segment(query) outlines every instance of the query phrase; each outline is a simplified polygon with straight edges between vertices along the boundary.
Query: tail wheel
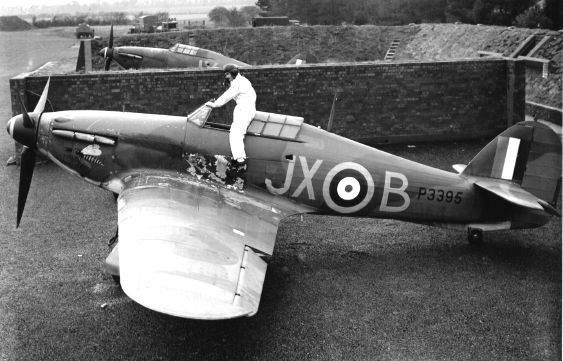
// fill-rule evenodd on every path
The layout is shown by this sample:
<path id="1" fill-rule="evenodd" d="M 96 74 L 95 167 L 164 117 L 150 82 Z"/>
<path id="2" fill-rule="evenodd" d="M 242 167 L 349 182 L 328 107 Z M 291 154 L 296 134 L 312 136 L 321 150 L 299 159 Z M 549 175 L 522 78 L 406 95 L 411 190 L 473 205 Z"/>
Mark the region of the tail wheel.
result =
<path id="1" fill-rule="evenodd" d="M 481 229 L 473 228 L 469 228 L 468 231 L 468 240 L 470 244 L 475 245 L 481 245 L 483 242 L 483 232 Z"/>

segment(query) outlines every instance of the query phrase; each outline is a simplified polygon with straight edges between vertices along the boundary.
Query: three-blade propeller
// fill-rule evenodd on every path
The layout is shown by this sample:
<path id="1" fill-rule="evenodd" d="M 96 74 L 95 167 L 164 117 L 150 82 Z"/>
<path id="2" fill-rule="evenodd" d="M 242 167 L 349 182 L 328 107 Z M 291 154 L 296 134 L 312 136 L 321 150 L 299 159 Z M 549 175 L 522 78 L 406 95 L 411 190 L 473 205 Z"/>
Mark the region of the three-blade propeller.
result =
<path id="1" fill-rule="evenodd" d="M 104 68 L 107 72 L 110 68 L 111 62 L 113 58 L 113 50 L 114 52 L 113 45 L 114 38 L 113 29 L 113 22 L 111 25 L 110 31 L 110 35 L 108 47 L 102 49 L 99 53 L 100 56 L 104 57 L 105 61 Z"/>
<path id="2" fill-rule="evenodd" d="M 21 126 L 17 124 L 10 124 L 14 138 L 24 145 L 24 148 L 21 157 L 20 175 L 18 199 L 17 214 L 17 228 L 19 226 L 23 213 L 33 174 L 36 158 L 37 140 L 40 120 L 44 110 L 47 98 L 50 80 L 49 78 L 41 96 L 35 108 L 32 113 L 28 113 L 20 97 L 20 102 L 22 110 L 22 122 Z M 18 122 L 12 118 L 11 122 Z"/>

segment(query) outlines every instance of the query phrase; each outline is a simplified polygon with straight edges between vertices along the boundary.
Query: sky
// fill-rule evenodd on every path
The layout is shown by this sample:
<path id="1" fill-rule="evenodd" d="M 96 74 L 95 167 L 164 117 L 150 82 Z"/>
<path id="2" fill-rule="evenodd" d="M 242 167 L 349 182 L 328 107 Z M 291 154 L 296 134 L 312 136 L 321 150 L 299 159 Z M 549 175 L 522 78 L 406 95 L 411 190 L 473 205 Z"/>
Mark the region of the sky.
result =
<path id="1" fill-rule="evenodd" d="M 61 7 L 55 11 L 71 12 L 76 11 L 81 6 L 87 6 L 93 4 L 99 10 L 100 6 L 105 9 L 104 6 L 108 6 L 107 3 L 111 4 L 113 0 L 0 0 L 0 16 L 5 15 L 25 15 L 34 14 L 41 11 L 46 12 L 53 11 L 54 8 L 47 10 L 51 7 Z M 254 4 L 256 0 L 225 0 L 223 5 L 221 0 L 214 0 L 210 2 L 207 0 L 186 0 L 184 1 L 176 0 L 171 2 L 171 8 L 177 8 L 182 5 L 187 8 L 195 4 L 202 6 L 234 6 L 236 7 Z M 137 4 L 150 4 L 155 0 L 137 0 Z M 117 7 L 122 11 L 123 6 Z M 113 10 L 108 8 L 108 12 Z"/>
<path id="2" fill-rule="evenodd" d="M 39 5 L 47 6 L 54 5 L 61 5 L 73 2 L 72 0 L 3 0 L 2 3 L 3 6 L 21 6 L 28 7 L 26 6 Z M 80 0 L 75 2 L 77 2 L 81 4 L 85 4 L 93 2 L 95 0 Z"/>
<path id="3" fill-rule="evenodd" d="M 63 5 L 75 2 L 79 4 L 86 4 L 95 3 L 99 0 L 2 0 L 2 7 L 29 7 L 34 5 L 39 6 Z"/>
<path id="4" fill-rule="evenodd" d="M 47 7 L 52 6 L 69 5 L 75 3 L 79 5 L 83 5 L 103 3 L 111 2 L 111 0 L 0 0 L 0 8 L 28 8 L 34 6 L 40 7 L 41 6 Z M 255 0 L 239 0 L 240 4 L 245 3 L 254 4 Z M 201 3 L 196 0 L 188 1 L 185 3 Z M 232 3 L 238 1 L 232 0 L 226 0 L 225 3 Z M 143 3 L 150 2 L 150 0 L 144 0 Z"/>

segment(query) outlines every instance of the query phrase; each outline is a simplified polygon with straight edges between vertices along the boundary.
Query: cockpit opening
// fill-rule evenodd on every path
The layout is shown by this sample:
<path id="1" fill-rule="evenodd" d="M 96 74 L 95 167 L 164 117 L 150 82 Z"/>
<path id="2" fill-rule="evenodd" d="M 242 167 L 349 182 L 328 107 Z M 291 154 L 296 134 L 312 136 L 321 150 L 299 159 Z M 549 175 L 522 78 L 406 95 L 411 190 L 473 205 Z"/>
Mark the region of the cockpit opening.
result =
<path id="1" fill-rule="evenodd" d="M 286 139 L 287 140 L 295 140 L 298 135 L 305 118 L 300 117 L 273 113 L 257 111 L 247 130 L 247 134 L 257 136 Z M 200 127 L 229 130 L 231 125 L 220 123 L 208 122 L 210 116 L 213 109 L 207 106 L 203 105 L 188 115 L 187 120 L 192 123 Z"/>

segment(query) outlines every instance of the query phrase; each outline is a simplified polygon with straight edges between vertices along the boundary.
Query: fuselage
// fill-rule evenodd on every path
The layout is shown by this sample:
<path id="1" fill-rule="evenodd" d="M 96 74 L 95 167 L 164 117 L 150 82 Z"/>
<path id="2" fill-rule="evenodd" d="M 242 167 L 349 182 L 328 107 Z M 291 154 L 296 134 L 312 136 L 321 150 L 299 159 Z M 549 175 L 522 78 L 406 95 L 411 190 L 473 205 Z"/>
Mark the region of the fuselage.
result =
<path id="1" fill-rule="evenodd" d="M 168 68 L 221 67 L 226 64 L 231 63 L 241 67 L 247 64 L 212 51 L 195 47 L 185 46 L 185 49 L 179 49 L 175 51 L 168 49 L 131 46 L 116 47 L 112 49 L 112 58 L 123 67 L 127 69 L 152 68 Z M 99 54 L 105 54 L 104 50 Z"/>
<path id="2" fill-rule="evenodd" d="M 318 213 L 399 219 L 425 223 L 433 222 L 463 224 L 474 222 L 505 222 L 510 212 L 503 212 L 507 205 L 475 190 L 472 179 L 417 163 L 367 146 L 311 126 L 303 124 L 296 139 L 292 140 L 246 134 L 245 145 L 249 161 L 245 186 L 279 197 L 286 197 L 310 207 Z M 137 173 L 170 174 L 175 177 L 190 176 L 188 158 L 194 154 L 231 156 L 227 128 L 202 127 L 187 121 L 185 117 L 122 112 L 96 111 L 64 111 L 43 114 L 39 128 L 38 149 L 66 170 L 115 193 L 120 192 L 124 176 Z"/>

